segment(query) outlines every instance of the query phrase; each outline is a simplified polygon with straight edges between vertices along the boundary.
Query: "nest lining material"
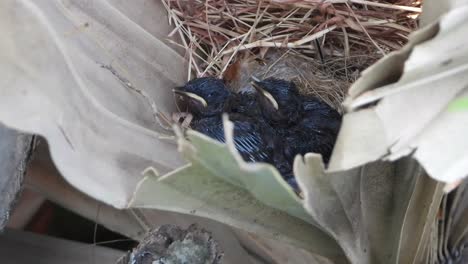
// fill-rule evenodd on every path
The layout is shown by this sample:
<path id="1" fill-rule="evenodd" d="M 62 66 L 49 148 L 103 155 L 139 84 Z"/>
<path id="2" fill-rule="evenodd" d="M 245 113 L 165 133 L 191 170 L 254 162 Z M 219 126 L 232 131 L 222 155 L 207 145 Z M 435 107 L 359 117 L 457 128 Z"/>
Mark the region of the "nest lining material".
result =
<path id="1" fill-rule="evenodd" d="M 421 1 L 409 0 L 368 1 L 362 0 L 273 0 L 267 1 L 245 0 L 218 0 L 210 1 L 188 0 L 162 0 L 169 14 L 169 22 L 175 26 L 169 37 L 179 35 L 180 43 L 169 40 L 174 44 L 184 48 L 190 65 L 187 79 L 192 79 L 194 72 L 197 77 L 206 76 L 223 76 L 234 90 L 243 89 L 251 75 L 263 78 L 273 76 L 294 81 L 304 94 L 314 94 L 332 106 L 341 111 L 341 104 L 349 87 L 359 75 L 361 71 L 389 52 L 401 48 L 407 41 L 409 33 L 417 28 L 417 17 L 421 11 Z"/>

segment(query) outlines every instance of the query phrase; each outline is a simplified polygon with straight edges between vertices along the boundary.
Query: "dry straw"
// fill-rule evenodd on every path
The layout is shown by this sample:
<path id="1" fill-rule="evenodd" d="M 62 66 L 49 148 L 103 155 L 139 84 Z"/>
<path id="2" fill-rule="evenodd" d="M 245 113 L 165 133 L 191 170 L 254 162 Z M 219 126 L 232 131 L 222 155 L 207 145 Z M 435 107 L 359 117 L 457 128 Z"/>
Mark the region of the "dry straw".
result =
<path id="1" fill-rule="evenodd" d="M 265 60 L 271 71 L 271 64 L 298 65 L 298 59 L 305 63 L 296 74 L 296 81 L 306 87 L 303 91 L 317 94 L 337 107 L 350 83 L 356 78 L 355 74 L 384 55 L 403 46 L 407 41 L 408 34 L 417 27 L 417 17 L 421 11 L 421 2 L 412 0 L 387 1 L 345 0 L 272 0 L 268 1 L 242 0 L 218 0 L 208 1 L 186 0 L 162 0 L 169 14 L 169 21 L 175 28 L 170 36 L 177 36 L 181 40 L 177 44 L 186 50 L 187 58 L 190 64 L 188 78 L 193 77 L 193 73 L 199 76 L 214 75 L 223 76 L 235 62 L 249 58 Z M 277 56 L 278 50 L 287 51 L 287 56 Z M 279 59 L 288 59 L 290 63 L 279 63 Z M 267 75 L 265 67 L 262 74 Z M 304 68 L 310 71 L 304 74 Z"/>

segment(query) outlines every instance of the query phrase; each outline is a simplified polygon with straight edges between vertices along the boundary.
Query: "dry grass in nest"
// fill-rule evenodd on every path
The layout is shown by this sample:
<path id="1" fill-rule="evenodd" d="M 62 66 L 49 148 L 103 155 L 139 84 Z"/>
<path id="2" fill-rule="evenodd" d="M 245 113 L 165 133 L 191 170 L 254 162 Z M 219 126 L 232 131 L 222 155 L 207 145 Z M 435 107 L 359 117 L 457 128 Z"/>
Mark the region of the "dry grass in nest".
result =
<path id="1" fill-rule="evenodd" d="M 242 88 L 244 78 L 235 75 L 256 74 L 260 77 L 274 76 L 294 80 L 304 93 L 313 93 L 338 109 L 349 86 L 362 70 L 386 54 L 403 46 L 407 41 L 407 37 L 417 26 L 416 18 L 421 10 L 421 1 L 409 0 L 368 1 L 364 0 L 273 0 L 266 1 L 246 0 L 216 0 L 210 1 L 188 0 L 162 0 L 168 11 L 170 23 L 176 27 L 170 35 L 180 34 L 181 43 L 173 43 L 186 49 L 189 65 L 188 80 L 193 76 L 222 76 L 238 88 Z M 245 71 L 246 65 L 250 69 L 252 60 L 259 62 L 255 68 Z"/>
<path id="2" fill-rule="evenodd" d="M 252 57 L 246 56 L 250 59 L 241 58 L 229 67 L 224 76 L 228 81 L 230 87 L 234 90 L 247 89 L 251 89 L 250 82 L 250 76 L 255 76 L 262 79 L 272 77 L 294 81 L 300 90 L 302 94 L 310 94 L 320 98 L 336 109 L 342 112 L 341 103 L 344 99 L 345 94 L 351 83 L 359 77 L 359 73 L 373 63 L 377 58 L 364 54 L 354 55 L 344 60 L 341 58 L 331 59 L 324 62 L 304 55 L 294 50 L 290 50 L 274 49 L 267 53 L 263 59 L 252 59 Z M 237 73 L 231 74 L 232 69 Z"/>

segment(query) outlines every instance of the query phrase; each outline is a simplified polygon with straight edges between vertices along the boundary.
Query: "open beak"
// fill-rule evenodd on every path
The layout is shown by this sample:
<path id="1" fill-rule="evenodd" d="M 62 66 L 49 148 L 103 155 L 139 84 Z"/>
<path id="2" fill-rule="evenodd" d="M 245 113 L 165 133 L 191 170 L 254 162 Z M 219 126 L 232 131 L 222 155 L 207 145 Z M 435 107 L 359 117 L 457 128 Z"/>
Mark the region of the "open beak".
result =
<path id="1" fill-rule="evenodd" d="M 255 90 L 266 98 L 273 106 L 277 111 L 279 108 L 277 101 L 274 98 L 271 94 L 262 87 L 261 81 L 257 78 L 253 76 L 250 78 L 252 79 L 251 83 Z"/>
<path id="2" fill-rule="evenodd" d="M 209 106 L 208 105 L 205 99 L 198 95 L 190 92 L 180 91 L 182 90 L 173 89 L 173 92 L 178 95 L 190 98 L 195 100 L 199 102 L 205 107 Z"/>

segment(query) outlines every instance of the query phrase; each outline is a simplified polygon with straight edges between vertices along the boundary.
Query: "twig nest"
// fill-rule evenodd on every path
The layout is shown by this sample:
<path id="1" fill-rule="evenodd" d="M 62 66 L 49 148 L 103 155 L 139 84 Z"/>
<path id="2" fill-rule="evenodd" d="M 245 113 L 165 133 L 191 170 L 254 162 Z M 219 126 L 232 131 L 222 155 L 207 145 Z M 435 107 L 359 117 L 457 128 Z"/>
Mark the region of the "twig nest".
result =
<path id="1" fill-rule="evenodd" d="M 313 95 L 319 98 L 342 113 L 342 108 L 341 104 L 349 87 L 359 76 L 361 71 L 374 62 L 378 58 L 363 54 L 354 56 L 348 59 L 340 58 L 331 59 L 322 61 L 321 60 L 305 56 L 293 50 L 281 49 L 272 49 L 263 58 L 251 57 L 238 60 L 228 68 L 224 77 L 228 83 L 230 88 L 236 91 L 253 89 L 250 84 L 251 76 L 253 76 L 263 79 L 271 77 L 294 81 L 302 94 L 307 95 Z"/>

